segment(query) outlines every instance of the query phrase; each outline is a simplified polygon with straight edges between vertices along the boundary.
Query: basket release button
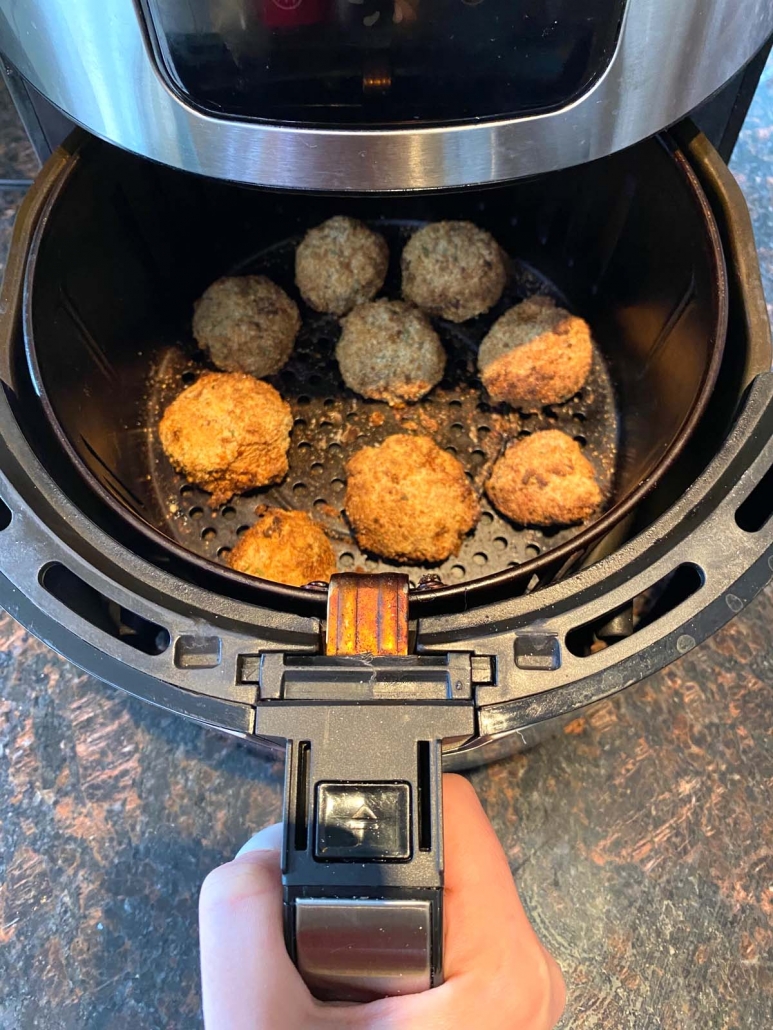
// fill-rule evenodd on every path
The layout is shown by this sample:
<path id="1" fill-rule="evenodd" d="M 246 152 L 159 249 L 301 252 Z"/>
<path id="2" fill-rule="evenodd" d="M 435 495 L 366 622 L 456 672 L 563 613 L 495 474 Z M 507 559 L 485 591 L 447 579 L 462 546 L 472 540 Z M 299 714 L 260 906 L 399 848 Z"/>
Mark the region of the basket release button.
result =
<path id="1" fill-rule="evenodd" d="M 407 860 L 410 856 L 410 786 L 406 783 L 327 783 L 317 784 L 316 802 L 315 857 L 322 860 L 372 861 L 377 860 Z"/>

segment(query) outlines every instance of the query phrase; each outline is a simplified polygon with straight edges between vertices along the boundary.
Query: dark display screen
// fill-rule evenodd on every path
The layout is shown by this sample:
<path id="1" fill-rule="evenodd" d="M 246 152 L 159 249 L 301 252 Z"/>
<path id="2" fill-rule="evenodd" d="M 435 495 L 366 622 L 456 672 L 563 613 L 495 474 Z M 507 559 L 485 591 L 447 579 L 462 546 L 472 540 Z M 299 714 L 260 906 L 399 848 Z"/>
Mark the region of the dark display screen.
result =
<path id="1" fill-rule="evenodd" d="M 193 103 L 218 114 L 327 126 L 364 124 L 390 126 L 525 115 L 563 106 L 586 90 L 605 71 L 614 49 L 626 0 L 145 0 L 161 58 L 172 81 Z"/>

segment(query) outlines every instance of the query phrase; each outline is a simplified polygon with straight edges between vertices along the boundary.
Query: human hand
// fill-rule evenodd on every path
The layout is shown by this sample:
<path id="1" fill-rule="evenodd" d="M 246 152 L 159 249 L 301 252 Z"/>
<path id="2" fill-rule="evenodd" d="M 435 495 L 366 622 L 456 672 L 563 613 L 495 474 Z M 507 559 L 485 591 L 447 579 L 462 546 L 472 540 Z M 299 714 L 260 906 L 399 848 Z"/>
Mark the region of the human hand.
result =
<path id="1" fill-rule="evenodd" d="M 253 837 L 234 860 L 210 872 L 202 887 L 199 908 L 203 1001 L 206 1030 L 316 1030 L 339 1027 L 354 1030 L 478 1030 L 553 1030 L 564 1008 L 565 991 L 560 969 L 538 940 L 520 902 L 504 853 L 472 787 L 461 776 L 444 776 L 445 893 L 444 898 L 444 984 L 423 993 L 392 997 L 354 1006 L 320 1002 L 312 996 L 286 952 L 283 933 L 280 864 L 281 826 L 272 826 Z"/>

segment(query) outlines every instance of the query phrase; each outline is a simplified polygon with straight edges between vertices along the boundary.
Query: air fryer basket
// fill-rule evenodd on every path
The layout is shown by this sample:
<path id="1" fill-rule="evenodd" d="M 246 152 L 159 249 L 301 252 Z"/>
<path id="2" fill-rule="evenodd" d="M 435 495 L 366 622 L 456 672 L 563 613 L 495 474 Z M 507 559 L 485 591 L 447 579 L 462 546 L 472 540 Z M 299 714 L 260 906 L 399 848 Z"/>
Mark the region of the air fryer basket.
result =
<path id="1" fill-rule="evenodd" d="M 383 570 L 387 565 L 359 552 L 340 513 L 346 460 L 353 450 L 401 429 L 425 431 L 458 454 L 479 489 L 505 438 L 556 425 L 580 439 L 612 497 L 606 514 L 587 527 L 542 531 L 517 529 L 484 503 L 483 520 L 459 553 L 437 569 L 410 568 L 415 609 L 448 610 L 542 586 L 578 567 L 666 473 L 705 406 L 719 368 L 726 327 L 725 271 L 716 225 L 690 167 L 670 141 L 659 139 L 590 166 L 496 189 L 430 196 L 334 197 L 270 193 L 182 175 L 93 143 L 77 154 L 55 186 L 36 236 L 26 276 L 26 347 L 33 379 L 61 447 L 88 486 L 94 518 L 107 518 L 138 551 L 184 578 L 214 582 L 225 592 L 281 607 L 293 600 L 314 603 L 310 592 L 249 580 L 225 567 L 224 558 L 260 502 L 307 509 L 327 525 L 342 569 Z M 203 494 L 174 474 L 159 448 L 155 427 L 160 409 L 203 367 L 190 335 L 191 302 L 219 275 L 243 271 L 264 271 L 297 297 L 292 278 L 292 248 L 306 229 L 335 213 L 348 213 L 376 225 L 389 239 L 393 258 L 386 293 L 399 296 L 399 247 L 414 226 L 428 220 L 465 217 L 491 230 L 513 260 L 506 295 L 495 310 L 465 326 L 439 325 L 450 356 L 447 376 L 426 402 L 396 414 L 382 405 L 361 401 L 342 387 L 332 353 L 338 329 L 335 320 L 304 310 L 304 326 L 295 357 L 274 382 L 292 406 L 295 418 L 288 480 L 277 489 L 240 498 L 212 513 Z M 589 319 L 604 362 L 597 357 L 588 387 L 572 401 L 527 418 L 487 406 L 474 377 L 476 345 L 504 307 L 539 289 Z M 422 593 L 425 574 L 435 573 L 444 585 Z"/>

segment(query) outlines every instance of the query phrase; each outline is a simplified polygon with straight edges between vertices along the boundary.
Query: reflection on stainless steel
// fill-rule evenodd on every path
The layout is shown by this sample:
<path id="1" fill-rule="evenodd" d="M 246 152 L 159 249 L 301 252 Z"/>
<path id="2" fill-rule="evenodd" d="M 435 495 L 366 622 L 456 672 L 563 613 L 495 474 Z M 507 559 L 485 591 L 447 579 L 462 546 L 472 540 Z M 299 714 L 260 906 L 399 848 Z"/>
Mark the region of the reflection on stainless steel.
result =
<path id="1" fill-rule="evenodd" d="M 259 184 L 300 189 L 393 190 L 446 187 L 500 181 L 588 161 L 627 146 L 677 120 L 726 82 L 760 47 L 773 30 L 773 3 L 761 0 L 630 0 L 616 52 L 605 75 L 582 99 L 557 112 L 513 120 L 421 129 L 345 130 L 312 129 L 215 118 L 190 107 L 168 88 L 158 71 L 145 34 L 142 19 L 133 0 L 0 0 L 0 47 L 9 61 L 57 106 L 95 134 L 147 157 L 206 175 Z"/>
<path id="2" fill-rule="evenodd" d="M 317 997 L 364 1001 L 388 995 L 417 993 L 431 987 L 431 937 L 430 904 L 426 901 L 312 899 L 302 898 L 296 901 L 296 942 L 297 964 L 308 986 Z"/>

